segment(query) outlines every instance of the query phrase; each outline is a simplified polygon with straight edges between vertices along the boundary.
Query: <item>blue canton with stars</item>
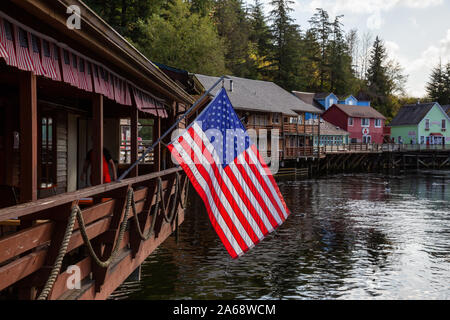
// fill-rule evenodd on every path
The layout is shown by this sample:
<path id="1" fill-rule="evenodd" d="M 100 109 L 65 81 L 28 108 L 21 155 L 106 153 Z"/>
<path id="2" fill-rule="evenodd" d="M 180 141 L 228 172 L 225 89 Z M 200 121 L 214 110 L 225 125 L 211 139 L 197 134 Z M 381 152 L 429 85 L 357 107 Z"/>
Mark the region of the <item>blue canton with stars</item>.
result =
<path id="1" fill-rule="evenodd" d="M 225 167 L 253 144 L 246 130 L 235 111 L 227 94 L 226 90 L 222 88 L 215 98 L 199 116 L 195 121 L 203 130 L 211 143 L 222 162 L 222 166 Z"/>

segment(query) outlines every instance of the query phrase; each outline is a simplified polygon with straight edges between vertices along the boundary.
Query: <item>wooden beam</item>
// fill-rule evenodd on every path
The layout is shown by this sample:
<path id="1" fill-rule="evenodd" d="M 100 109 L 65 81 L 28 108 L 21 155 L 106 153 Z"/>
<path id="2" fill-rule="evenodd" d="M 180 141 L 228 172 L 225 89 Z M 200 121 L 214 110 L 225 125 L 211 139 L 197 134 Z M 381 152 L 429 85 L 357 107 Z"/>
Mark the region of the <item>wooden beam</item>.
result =
<path id="1" fill-rule="evenodd" d="M 38 165 L 37 160 L 37 147 L 38 143 L 37 130 L 37 99 L 36 76 L 31 72 L 21 72 L 20 77 L 19 101 L 20 107 L 20 161 L 21 165 L 20 174 L 20 202 L 37 201 L 37 169 Z"/>
<path id="2" fill-rule="evenodd" d="M 131 164 L 135 163 L 138 159 L 138 109 L 135 105 L 130 108 L 131 112 L 131 122 L 130 126 L 131 142 Z M 139 170 L 138 169 L 139 165 L 136 165 L 130 173 L 129 176 L 132 177 L 137 177 L 138 175 Z"/>
<path id="3" fill-rule="evenodd" d="M 93 142 L 91 170 L 92 170 L 92 185 L 98 185 L 103 184 L 103 96 L 100 94 L 95 94 L 92 101 L 93 117 Z"/>
<path id="4" fill-rule="evenodd" d="M 161 170 L 161 144 L 160 144 L 155 148 L 154 153 L 154 157 L 155 171 L 157 172 Z M 153 132 L 155 142 L 161 135 L 161 119 L 162 118 L 158 117 L 154 119 L 154 134 Z"/>

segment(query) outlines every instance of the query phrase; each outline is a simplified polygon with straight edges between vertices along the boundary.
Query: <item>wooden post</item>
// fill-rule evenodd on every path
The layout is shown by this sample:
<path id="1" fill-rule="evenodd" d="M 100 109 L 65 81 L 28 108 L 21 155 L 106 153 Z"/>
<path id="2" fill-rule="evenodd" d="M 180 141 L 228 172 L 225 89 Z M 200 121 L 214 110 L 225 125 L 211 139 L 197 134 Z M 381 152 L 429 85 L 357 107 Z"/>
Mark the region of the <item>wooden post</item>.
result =
<path id="1" fill-rule="evenodd" d="M 103 183 L 103 96 L 100 94 L 94 94 L 92 103 L 93 115 L 93 147 L 92 152 L 93 160 L 91 169 L 92 171 L 92 185 L 99 185 Z"/>
<path id="2" fill-rule="evenodd" d="M 131 139 L 131 164 L 135 163 L 138 159 L 138 111 L 137 107 L 132 106 L 134 107 L 131 107 L 131 122 L 130 129 Z M 137 177 L 139 172 L 138 169 L 139 165 L 136 165 L 130 173 L 130 177 Z"/>
<path id="3" fill-rule="evenodd" d="M 155 148 L 154 153 L 154 163 L 155 171 L 157 172 L 161 170 L 161 144 L 160 144 Z M 154 119 L 154 131 L 153 133 L 155 142 L 161 135 L 161 119 L 162 118 L 158 117 Z"/>
<path id="4" fill-rule="evenodd" d="M 31 72 L 20 72 L 20 79 L 20 136 L 19 140 L 20 144 L 20 202 L 34 201 L 37 200 L 37 170 L 38 166 L 37 159 L 38 135 L 37 124 L 37 99 L 36 76 Z"/>

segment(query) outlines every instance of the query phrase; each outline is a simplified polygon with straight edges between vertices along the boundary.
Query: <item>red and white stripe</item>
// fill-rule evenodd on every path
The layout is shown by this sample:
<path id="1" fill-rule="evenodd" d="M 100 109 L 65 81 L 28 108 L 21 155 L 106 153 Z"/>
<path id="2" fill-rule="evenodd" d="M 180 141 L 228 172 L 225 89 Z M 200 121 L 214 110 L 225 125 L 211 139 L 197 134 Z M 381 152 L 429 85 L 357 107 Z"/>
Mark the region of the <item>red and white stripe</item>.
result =
<path id="1" fill-rule="evenodd" d="M 52 62 L 53 68 L 55 72 L 55 78 L 54 76 L 53 80 L 61 81 L 62 80 L 61 73 L 60 61 L 62 61 L 59 48 L 58 47 L 55 43 L 51 43 L 50 45 L 50 49 L 52 58 Z"/>
<path id="2" fill-rule="evenodd" d="M 133 105 L 132 104 L 132 101 L 130 93 L 130 88 L 127 81 L 124 81 L 125 85 L 125 104 L 129 106 Z"/>
<path id="3" fill-rule="evenodd" d="M 42 66 L 44 70 L 45 76 L 54 80 L 57 80 L 57 74 L 54 67 L 53 63 L 52 52 L 52 46 L 47 40 L 43 39 L 41 41 L 41 52 Z"/>
<path id="4" fill-rule="evenodd" d="M 73 78 L 72 77 L 73 82 L 72 85 L 78 88 L 80 88 L 80 83 L 78 67 L 79 63 L 78 62 L 78 56 L 73 52 L 69 52 L 70 56 L 71 65 L 71 69 Z"/>
<path id="5" fill-rule="evenodd" d="M 111 79 L 113 84 L 114 90 L 114 99 L 116 102 L 121 104 L 120 86 L 120 80 L 117 76 L 113 75 L 111 75 Z"/>
<path id="6" fill-rule="evenodd" d="M 86 75 L 86 60 L 80 57 L 78 57 L 78 71 L 79 85 L 79 89 L 86 90 L 84 91 L 89 91 L 88 88 L 87 80 Z"/>
<path id="7" fill-rule="evenodd" d="M 98 65 L 92 64 L 92 76 L 93 80 L 94 88 L 95 93 L 101 94 L 103 93 L 101 84 L 100 79 L 101 78 L 99 69 Z"/>
<path id="8" fill-rule="evenodd" d="M 34 70 L 35 74 L 39 76 L 45 76 L 46 74 L 41 62 L 41 53 L 42 49 L 40 45 L 40 39 L 36 36 L 30 33 L 28 33 L 28 39 L 29 49 L 31 56 L 32 62 L 33 60 Z"/>
<path id="9" fill-rule="evenodd" d="M 7 54 L 2 56 L 5 60 L 7 65 L 17 67 L 17 62 L 16 58 L 13 32 L 13 28 L 12 24 L 8 21 L 4 19 L 0 18 L 0 42 L 6 53 Z"/>
<path id="10" fill-rule="evenodd" d="M 112 73 L 109 71 L 107 71 L 107 78 L 108 90 L 109 94 L 108 97 L 112 100 L 114 100 L 114 86 Z"/>
<path id="11" fill-rule="evenodd" d="M 14 24 L 15 36 L 16 40 L 15 47 L 16 51 L 17 67 L 24 71 L 35 71 L 35 67 L 30 53 L 31 51 L 29 37 L 29 33 L 26 31 L 15 25 Z"/>
<path id="12" fill-rule="evenodd" d="M 101 91 L 103 95 L 108 96 L 109 94 L 108 89 L 109 91 L 108 86 L 106 80 L 106 72 L 103 68 L 99 66 L 98 71 L 99 69 L 99 80 Z"/>
<path id="13" fill-rule="evenodd" d="M 9 55 L 4 44 L 4 38 L 6 38 L 6 36 L 4 33 L 4 27 L 2 18 L 0 18 L 0 58 L 5 58 L 5 59 L 9 57 Z"/>
<path id="14" fill-rule="evenodd" d="M 198 124 L 194 123 L 187 131 L 174 142 L 168 146 L 172 154 L 185 171 L 196 190 L 202 198 L 213 226 L 231 257 L 236 258 L 242 255 L 258 243 L 269 233 L 283 223 L 289 214 L 287 207 L 272 176 L 266 176 L 270 172 L 264 162 L 259 162 L 256 148 L 252 146 L 241 154 L 234 162 L 223 168 L 213 147 Z"/>
<path id="15" fill-rule="evenodd" d="M 85 76 L 87 88 L 87 91 L 92 92 L 93 92 L 93 78 L 92 63 L 89 61 L 85 60 Z"/>
<path id="16" fill-rule="evenodd" d="M 70 52 L 66 50 L 61 48 L 60 51 L 61 62 L 62 68 L 63 78 L 64 82 L 65 82 L 69 84 L 74 85 L 75 81 L 72 70 L 71 64 L 72 64 L 71 60 L 71 56 Z"/>

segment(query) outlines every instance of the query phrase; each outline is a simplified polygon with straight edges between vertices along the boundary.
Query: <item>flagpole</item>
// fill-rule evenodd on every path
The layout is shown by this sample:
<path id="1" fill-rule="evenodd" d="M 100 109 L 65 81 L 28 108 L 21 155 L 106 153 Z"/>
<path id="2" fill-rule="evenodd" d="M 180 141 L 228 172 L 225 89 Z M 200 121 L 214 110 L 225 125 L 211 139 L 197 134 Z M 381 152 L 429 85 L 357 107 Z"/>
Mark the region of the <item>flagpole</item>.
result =
<path id="1" fill-rule="evenodd" d="M 150 152 L 154 150 L 154 149 L 172 130 L 176 128 L 181 121 L 188 116 L 203 99 L 219 84 L 222 82 L 224 82 L 225 76 L 221 76 L 214 85 L 209 88 L 187 111 L 167 130 L 158 138 L 153 145 L 146 149 L 142 156 L 125 171 L 116 181 L 120 181 L 126 177 L 132 169 L 138 165 L 141 161 L 145 159 L 146 155 Z"/>

